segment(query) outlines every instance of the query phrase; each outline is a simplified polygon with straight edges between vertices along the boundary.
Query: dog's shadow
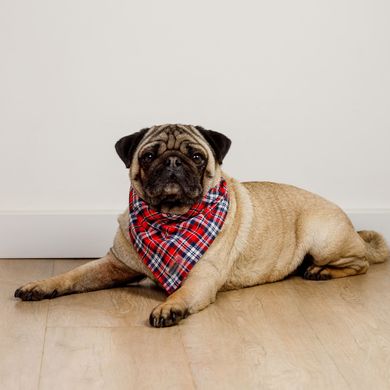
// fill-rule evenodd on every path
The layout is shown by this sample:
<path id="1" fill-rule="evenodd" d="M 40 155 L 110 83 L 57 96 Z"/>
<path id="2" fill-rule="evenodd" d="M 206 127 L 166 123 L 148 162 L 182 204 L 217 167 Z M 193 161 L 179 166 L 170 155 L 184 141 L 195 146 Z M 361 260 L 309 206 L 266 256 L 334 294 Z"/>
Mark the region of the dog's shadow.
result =
<path id="1" fill-rule="evenodd" d="M 159 302 L 163 302 L 166 300 L 167 296 L 166 292 L 159 286 L 151 280 L 146 278 L 141 281 L 130 283 L 125 284 L 121 286 L 116 286 L 112 288 L 113 290 L 117 289 L 118 290 L 124 291 L 135 298 L 140 297 L 151 300 Z"/>

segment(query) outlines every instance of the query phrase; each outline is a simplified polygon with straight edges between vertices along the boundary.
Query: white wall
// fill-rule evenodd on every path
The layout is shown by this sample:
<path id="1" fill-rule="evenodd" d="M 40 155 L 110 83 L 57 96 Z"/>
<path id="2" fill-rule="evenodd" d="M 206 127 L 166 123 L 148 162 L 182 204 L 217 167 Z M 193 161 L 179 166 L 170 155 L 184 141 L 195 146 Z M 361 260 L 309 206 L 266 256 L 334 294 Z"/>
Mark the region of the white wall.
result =
<path id="1" fill-rule="evenodd" d="M 390 209 L 390 1 L 384 0 L 209 1 L 37 0 L 0 0 L 0 168 L 1 174 L 0 209 L 3 213 L 44 212 L 97 212 L 123 209 L 126 203 L 128 186 L 126 171 L 114 151 L 114 143 L 121 136 L 153 124 L 172 122 L 199 124 L 225 133 L 233 139 L 233 146 L 224 166 L 226 170 L 241 179 L 282 181 L 298 185 L 321 194 L 348 209 Z"/>

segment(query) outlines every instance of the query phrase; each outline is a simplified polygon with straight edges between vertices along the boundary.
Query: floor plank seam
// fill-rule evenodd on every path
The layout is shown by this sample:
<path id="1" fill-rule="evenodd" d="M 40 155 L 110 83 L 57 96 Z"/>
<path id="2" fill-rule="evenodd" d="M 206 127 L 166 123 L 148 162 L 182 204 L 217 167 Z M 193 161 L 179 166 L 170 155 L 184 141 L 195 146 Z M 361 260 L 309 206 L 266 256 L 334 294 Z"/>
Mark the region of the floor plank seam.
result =
<path id="1" fill-rule="evenodd" d="M 42 373 L 43 360 L 45 351 L 46 342 L 46 338 L 48 326 L 47 326 L 49 314 L 50 304 L 50 300 L 48 300 L 47 308 L 46 312 L 45 327 L 43 341 L 41 358 L 39 372 L 38 387 L 36 388 L 40 389 L 41 387 Z M 54 275 L 55 261 L 51 260 L 52 262 L 51 277 Z"/>
<path id="2" fill-rule="evenodd" d="M 179 325 L 178 329 L 180 337 L 181 344 L 186 358 L 187 365 L 191 378 L 192 384 L 194 389 L 198 389 L 197 388 L 193 371 L 190 363 L 190 359 L 188 355 L 187 350 L 184 343 L 181 328 Z"/>

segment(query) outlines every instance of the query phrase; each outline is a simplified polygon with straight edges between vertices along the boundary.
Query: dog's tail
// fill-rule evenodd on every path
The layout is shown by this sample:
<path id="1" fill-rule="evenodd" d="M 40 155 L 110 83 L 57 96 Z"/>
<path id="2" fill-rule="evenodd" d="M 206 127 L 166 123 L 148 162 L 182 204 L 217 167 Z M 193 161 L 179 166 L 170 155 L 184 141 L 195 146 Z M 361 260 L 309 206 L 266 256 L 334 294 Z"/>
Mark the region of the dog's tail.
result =
<path id="1" fill-rule="evenodd" d="M 364 241 L 366 249 L 366 257 L 370 264 L 381 263 L 389 259 L 390 259 L 390 251 L 388 246 L 383 236 L 375 231 L 358 231 L 358 233 Z"/>

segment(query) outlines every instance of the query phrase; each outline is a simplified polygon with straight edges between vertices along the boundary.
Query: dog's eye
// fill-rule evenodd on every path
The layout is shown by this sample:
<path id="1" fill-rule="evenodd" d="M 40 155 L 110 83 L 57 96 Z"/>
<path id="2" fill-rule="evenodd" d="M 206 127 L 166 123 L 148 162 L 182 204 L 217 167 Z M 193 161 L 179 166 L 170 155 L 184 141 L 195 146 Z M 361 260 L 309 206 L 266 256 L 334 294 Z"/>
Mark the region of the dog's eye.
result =
<path id="1" fill-rule="evenodd" d="M 199 153 L 195 153 L 192 155 L 192 159 L 196 162 L 201 162 L 203 160 L 203 156 Z"/>
<path id="2" fill-rule="evenodd" d="M 146 162 L 149 162 L 153 160 L 154 158 L 154 153 L 150 152 L 147 153 L 146 153 L 142 156 L 142 160 Z"/>

